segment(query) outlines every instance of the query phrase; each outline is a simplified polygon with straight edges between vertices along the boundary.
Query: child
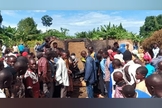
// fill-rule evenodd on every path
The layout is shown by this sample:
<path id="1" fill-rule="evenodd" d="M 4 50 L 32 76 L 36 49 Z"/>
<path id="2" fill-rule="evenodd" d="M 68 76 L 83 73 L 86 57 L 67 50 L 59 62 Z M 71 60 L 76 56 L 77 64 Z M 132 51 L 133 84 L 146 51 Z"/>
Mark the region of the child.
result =
<path id="1" fill-rule="evenodd" d="M 123 74 L 120 72 L 118 71 L 113 74 L 114 80 L 116 82 L 115 87 L 115 91 L 114 98 L 124 98 L 121 92 L 119 91 L 123 89 L 121 88 L 127 84 L 125 80 L 123 78 Z"/>
<path id="2" fill-rule="evenodd" d="M 139 83 L 137 83 L 136 88 L 137 89 L 149 94 L 149 93 L 145 84 L 145 78 L 148 72 L 147 68 L 145 66 L 141 66 L 137 68 L 136 73 L 136 79 L 139 80 Z"/>
<path id="3" fill-rule="evenodd" d="M 31 58 L 32 59 L 29 59 L 28 69 L 25 74 L 24 76 L 25 80 L 26 90 L 26 94 L 25 94 L 27 98 L 39 98 L 40 94 L 40 88 L 38 78 L 38 73 L 37 75 L 36 70 L 37 68 L 35 59 Z"/>
<path id="4" fill-rule="evenodd" d="M 140 90 L 136 90 L 133 86 L 129 85 L 127 85 L 123 87 L 121 91 L 121 93 L 122 93 L 124 98 L 151 98 L 148 94 Z"/>

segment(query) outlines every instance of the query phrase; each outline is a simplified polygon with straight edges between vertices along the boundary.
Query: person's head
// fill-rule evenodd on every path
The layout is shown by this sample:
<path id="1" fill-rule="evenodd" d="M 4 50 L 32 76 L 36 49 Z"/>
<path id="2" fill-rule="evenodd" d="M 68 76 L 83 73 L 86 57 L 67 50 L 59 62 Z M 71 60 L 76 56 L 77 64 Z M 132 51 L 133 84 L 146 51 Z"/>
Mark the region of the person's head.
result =
<path id="1" fill-rule="evenodd" d="M 43 52 L 38 52 L 36 55 L 37 59 L 41 59 L 39 58 L 43 57 Z"/>
<path id="2" fill-rule="evenodd" d="M 103 58 L 105 58 L 105 59 L 109 56 L 107 51 L 104 51 L 102 54 Z"/>
<path id="3" fill-rule="evenodd" d="M 48 50 L 47 48 L 45 52 L 45 56 L 49 61 L 51 59 L 52 55 L 52 51 L 49 47 Z"/>
<path id="4" fill-rule="evenodd" d="M 87 52 L 85 51 L 81 51 L 80 55 L 84 58 L 88 57 L 87 56 Z"/>
<path id="5" fill-rule="evenodd" d="M 40 45 L 40 43 L 38 42 L 35 44 Z"/>
<path id="6" fill-rule="evenodd" d="M 134 59 L 134 63 L 137 64 L 143 65 L 143 63 L 140 59 L 136 58 L 138 59 Z"/>
<path id="7" fill-rule="evenodd" d="M 97 60 L 101 61 L 102 59 L 102 54 L 101 53 L 97 53 L 97 57 L 96 55 L 97 59 Z"/>
<path id="8" fill-rule="evenodd" d="M 29 53 L 27 56 L 28 61 L 30 58 L 35 58 L 35 55 L 33 53 Z"/>
<path id="9" fill-rule="evenodd" d="M 4 65 L 3 61 L 0 61 L 0 71 L 4 69 Z"/>
<path id="10" fill-rule="evenodd" d="M 7 60 L 7 64 L 12 67 L 13 67 L 17 59 L 15 56 L 9 56 L 9 58 Z"/>
<path id="11" fill-rule="evenodd" d="M 122 65 L 120 60 L 118 59 L 114 59 L 112 62 L 113 67 L 116 69 L 116 68 L 120 68 Z"/>
<path id="12" fill-rule="evenodd" d="M 153 48 L 157 48 L 158 47 L 157 43 L 154 43 L 153 46 Z"/>
<path id="13" fill-rule="evenodd" d="M 88 53 L 91 54 L 93 53 L 94 49 L 92 46 L 89 46 L 88 49 Z"/>
<path id="14" fill-rule="evenodd" d="M 124 52 L 123 55 L 123 59 L 126 63 L 131 60 L 132 60 L 132 53 L 128 50 Z"/>
<path id="15" fill-rule="evenodd" d="M 76 56 L 76 54 L 75 53 L 71 53 L 71 56 Z"/>
<path id="16" fill-rule="evenodd" d="M 145 81 L 147 89 L 148 89 L 149 93 L 153 96 L 160 98 L 162 97 L 162 76 L 158 74 L 153 74 L 149 76 L 148 76 Z"/>
<path id="17" fill-rule="evenodd" d="M 5 54 L 9 54 L 11 51 L 8 47 L 5 51 Z"/>
<path id="18" fill-rule="evenodd" d="M 68 58 L 67 55 L 68 55 L 66 51 L 62 51 L 61 54 L 61 58 L 64 60 Z"/>
<path id="19" fill-rule="evenodd" d="M 24 61 L 22 62 L 28 63 L 28 59 L 26 57 L 20 56 L 17 58 L 17 61 Z"/>
<path id="20" fill-rule="evenodd" d="M 44 41 L 48 43 L 50 40 L 50 36 L 46 36 L 48 37 L 44 37 Z"/>
<path id="21" fill-rule="evenodd" d="M 29 59 L 28 68 L 34 72 L 36 71 L 37 67 L 36 60 L 32 58 Z"/>
<path id="22" fill-rule="evenodd" d="M 101 48 L 98 52 L 98 53 L 103 54 L 104 50 L 102 49 Z"/>
<path id="23" fill-rule="evenodd" d="M 118 82 L 123 80 L 123 74 L 120 72 L 118 71 L 114 73 L 113 76 L 115 82 Z"/>
<path id="24" fill-rule="evenodd" d="M 14 65 L 14 69 L 16 70 L 18 76 L 23 75 L 24 75 L 26 71 L 28 68 L 28 62 L 25 62 L 21 60 L 17 61 Z"/>
<path id="25" fill-rule="evenodd" d="M 148 72 L 147 68 L 145 66 L 141 66 L 137 68 L 136 72 L 136 76 L 135 76 L 137 80 L 143 81 L 141 80 L 145 79 L 146 76 Z"/>
<path id="26" fill-rule="evenodd" d="M 111 46 L 109 44 L 107 47 L 107 50 L 110 50 L 111 48 Z"/>
<path id="27" fill-rule="evenodd" d="M 55 41 L 53 44 L 53 48 L 57 48 L 58 45 Z"/>
<path id="28" fill-rule="evenodd" d="M 118 42 L 114 42 L 113 46 L 114 44 L 114 47 L 119 48 L 119 46 Z"/>
<path id="29" fill-rule="evenodd" d="M 116 47 L 114 47 L 112 48 L 113 52 L 117 52 L 118 50 L 118 48 Z"/>
<path id="30" fill-rule="evenodd" d="M 161 60 L 158 64 L 158 70 L 162 71 L 162 62 Z"/>
<path id="31" fill-rule="evenodd" d="M 0 89 L 6 88 L 10 88 L 11 87 L 12 79 L 13 81 L 13 76 L 11 72 L 7 69 L 4 69 L 0 71 Z"/>
<path id="32" fill-rule="evenodd" d="M 136 98 L 136 94 L 135 89 L 132 85 L 126 85 L 122 88 L 121 93 L 122 93 L 124 98 Z"/>

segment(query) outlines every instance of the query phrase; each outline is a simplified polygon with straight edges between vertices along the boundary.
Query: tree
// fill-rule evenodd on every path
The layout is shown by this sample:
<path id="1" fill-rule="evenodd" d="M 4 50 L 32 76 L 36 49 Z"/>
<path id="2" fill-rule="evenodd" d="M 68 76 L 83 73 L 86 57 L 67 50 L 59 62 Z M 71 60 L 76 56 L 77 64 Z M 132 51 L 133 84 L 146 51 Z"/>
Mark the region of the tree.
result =
<path id="1" fill-rule="evenodd" d="M 50 27 L 52 24 L 52 19 L 53 21 L 52 17 L 50 17 L 49 15 L 45 15 L 41 18 L 43 26 L 45 26 L 47 30 L 47 27 Z"/>
<path id="2" fill-rule="evenodd" d="M 144 37 L 145 38 L 146 38 L 152 35 L 152 33 L 158 30 L 162 29 L 162 15 L 157 15 L 159 16 L 149 16 L 145 18 L 145 20 L 144 25 L 140 27 L 140 35 Z"/>
<path id="3" fill-rule="evenodd" d="M 3 18 L 1 14 L 1 10 L 0 12 L 0 29 L 1 27 L 1 23 L 2 25 Z"/>
<path id="4" fill-rule="evenodd" d="M 142 43 L 143 48 L 147 48 L 148 49 L 152 48 L 152 46 L 154 43 L 158 43 L 159 47 L 162 48 L 162 29 L 159 30 L 154 32 L 150 37 L 145 39 Z"/>
<path id="5" fill-rule="evenodd" d="M 30 36 L 36 34 L 40 32 L 37 30 L 37 25 L 34 20 L 34 19 L 30 17 L 26 17 L 28 18 L 23 19 L 20 21 L 19 21 L 17 29 L 17 38 L 19 38 L 23 41 L 27 41 L 28 39 L 29 34 Z"/>

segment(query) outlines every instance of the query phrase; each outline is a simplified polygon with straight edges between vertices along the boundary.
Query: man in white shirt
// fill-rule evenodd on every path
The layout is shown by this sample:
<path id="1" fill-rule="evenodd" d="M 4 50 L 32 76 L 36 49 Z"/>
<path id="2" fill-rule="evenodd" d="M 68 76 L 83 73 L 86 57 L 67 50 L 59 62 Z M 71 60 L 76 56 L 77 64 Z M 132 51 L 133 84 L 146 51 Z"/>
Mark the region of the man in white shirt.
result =
<path id="1" fill-rule="evenodd" d="M 160 49 L 159 48 L 157 44 L 155 43 L 153 46 L 153 50 L 152 48 L 153 54 L 153 58 L 156 58 L 158 54 Z"/>
<path id="2" fill-rule="evenodd" d="M 4 56 L 6 48 L 5 44 L 4 46 L 3 44 L 1 48 L 2 50 L 2 56 Z"/>
<path id="3" fill-rule="evenodd" d="M 66 52 L 62 52 L 61 55 L 61 56 L 58 60 L 56 64 L 57 66 L 56 73 L 55 77 L 57 82 L 61 87 L 61 98 L 66 98 L 67 92 L 67 88 L 69 85 L 69 81 L 68 72 L 65 61 L 63 60 L 66 59 L 67 59 L 67 53 Z"/>

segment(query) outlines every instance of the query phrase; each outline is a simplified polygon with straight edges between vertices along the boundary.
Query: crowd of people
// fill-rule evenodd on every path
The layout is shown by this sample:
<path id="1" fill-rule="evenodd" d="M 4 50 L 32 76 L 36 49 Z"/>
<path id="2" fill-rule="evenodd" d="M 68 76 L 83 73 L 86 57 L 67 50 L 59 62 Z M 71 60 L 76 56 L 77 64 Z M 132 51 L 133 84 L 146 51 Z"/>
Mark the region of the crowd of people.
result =
<path id="1" fill-rule="evenodd" d="M 73 93 L 73 83 L 75 78 L 83 77 L 83 79 L 86 84 L 87 98 L 93 98 L 95 97 L 102 98 L 161 98 L 162 96 L 162 48 L 161 50 L 155 42 L 154 46 L 152 50 L 153 54 L 152 56 L 147 48 L 144 48 L 144 52 L 139 53 L 139 48 L 137 44 L 134 45 L 134 50 L 130 52 L 128 44 L 121 44 L 119 45 L 117 41 L 111 46 L 108 45 L 107 48 L 100 49 L 98 52 L 94 50 L 93 46 L 86 46 L 87 51 L 82 50 L 80 54 L 82 58 L 80 58 L 85 70 L 81 71 L 78 66 L 78 60 L 76 57 L 75 53 L 71 53 L 67 50 L 58 47 L 57 43 L 52 41 L 56 39 L 52 37 L 45 37 L 42 44 L 37 43 L 35 47 L 34 45 L 35 53 L 30 51 L 30 49 L 22 44 L 13 46 L 12 50 L 3 45 L 1 48 L 2 52 L 2 57 L 0 60 L 0 98 L 70 98 Z"/>

